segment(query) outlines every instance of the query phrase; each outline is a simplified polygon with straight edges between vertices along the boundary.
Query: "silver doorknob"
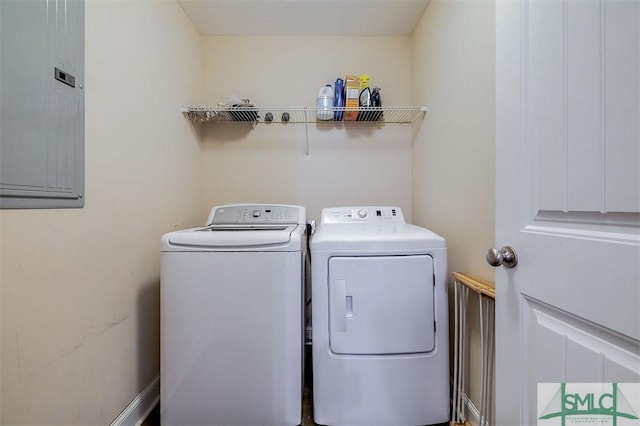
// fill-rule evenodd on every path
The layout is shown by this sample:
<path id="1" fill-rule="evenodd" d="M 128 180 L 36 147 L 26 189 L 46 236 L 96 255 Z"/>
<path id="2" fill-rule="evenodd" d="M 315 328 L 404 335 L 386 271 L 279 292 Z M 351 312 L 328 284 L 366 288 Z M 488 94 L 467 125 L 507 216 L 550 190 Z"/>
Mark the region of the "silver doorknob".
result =
<path id="1" fill-rule="evenodd" d="M 508 246 L 504 246 L 499 250 L 495 248 L 489 249 L 486 255 L 486 260 L 491 266 L 495 267 L 503 265 L 507 268 L 512 268 L 516 265 L 518 260 L 517 255 L 515 251 L 512 247 Z"/>

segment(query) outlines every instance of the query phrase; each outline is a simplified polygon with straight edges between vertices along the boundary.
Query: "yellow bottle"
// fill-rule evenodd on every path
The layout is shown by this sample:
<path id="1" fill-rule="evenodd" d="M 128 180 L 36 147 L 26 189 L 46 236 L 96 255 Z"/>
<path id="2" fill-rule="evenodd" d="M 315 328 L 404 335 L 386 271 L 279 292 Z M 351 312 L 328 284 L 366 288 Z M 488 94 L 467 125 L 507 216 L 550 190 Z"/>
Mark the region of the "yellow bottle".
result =
<path id="1" fill-rule="evenodd" d="M 360 80 L 360 84 L 359 107 L 371 107 L 371 95 L 369 85 L 370 75 L 364 74 L 359 76 Z"/>
<path id="2" fill-rule="evenodd" d="M 371 111 L 362 111 L 362 108 L 368 108 L 372 106 L 371 101 L 371 92 L 369 86 L 369 75 L 365 74 L 360 76 L 360 83 L 359 106 L 360 110 L 358 114 L 357 121 L 371 121 Z"/>

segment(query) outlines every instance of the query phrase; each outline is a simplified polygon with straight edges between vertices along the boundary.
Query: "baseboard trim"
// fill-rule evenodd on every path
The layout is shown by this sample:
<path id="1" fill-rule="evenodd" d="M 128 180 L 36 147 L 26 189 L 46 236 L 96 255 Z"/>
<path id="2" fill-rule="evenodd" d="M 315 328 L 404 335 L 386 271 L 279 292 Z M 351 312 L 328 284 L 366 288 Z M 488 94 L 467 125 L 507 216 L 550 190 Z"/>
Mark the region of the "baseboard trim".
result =
<path id="1" fill-rule="evenodd" d="M 470 399 L 466 393 L 462 394 L 463 400 L 463 405 L 464 415 L 467 420 L 464 424 L 468 423 L 476 425 L 481 425 L 479 409 L 475 406 L 474 402 Z M 488 426 L 487 420 L 484 420 L 484 426 Z M 471 423 L 470 419 L 474 419 Z"/>
<path id="2" fill-rule="evenodd" d="M 116 418 L 111 424 L 110 426 L 140 426 L 144 420 L 160 401 L 160 376 L 158 373 L 145 387 L 128 405 Z"/>
<path id="3" fill-rule="evenodd" d="M 463 395 L 464 400 L 464 404 L 466 408 L 466 414 L 465 412 L 467 418 L 472 417 L 474 418 L 477 423 L 475 424 L 480 424 L 480 413 L 478 409 L 475 405 L 473 401 L 469 398 L 467 394 Z"/>

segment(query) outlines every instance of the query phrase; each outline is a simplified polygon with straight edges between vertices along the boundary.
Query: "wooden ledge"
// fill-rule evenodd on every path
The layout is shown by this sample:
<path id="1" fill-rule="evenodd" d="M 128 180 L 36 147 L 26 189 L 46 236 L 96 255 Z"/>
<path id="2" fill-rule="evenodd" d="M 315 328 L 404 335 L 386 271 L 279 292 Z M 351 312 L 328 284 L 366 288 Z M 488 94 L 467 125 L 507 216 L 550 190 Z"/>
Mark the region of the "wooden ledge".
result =
<path id="1" fill-rule="evenodd" d="M 452 274 L 455 280 L 477 292 L 485 295 L 495 300 L 495 284 L 491 282 L 482 279 L 471 274 L 465 273 L 453 272 Z"/>

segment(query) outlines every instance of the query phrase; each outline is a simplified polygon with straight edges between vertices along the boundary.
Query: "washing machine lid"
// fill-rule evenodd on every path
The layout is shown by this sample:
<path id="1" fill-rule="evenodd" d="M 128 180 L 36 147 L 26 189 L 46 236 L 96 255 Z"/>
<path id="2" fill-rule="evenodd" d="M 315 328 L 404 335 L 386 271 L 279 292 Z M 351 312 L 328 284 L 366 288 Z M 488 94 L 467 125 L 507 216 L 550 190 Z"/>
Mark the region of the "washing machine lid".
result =
<path id="1" fill-rule="evenodd" d="M 172 246 L 183 246 L 207 248 L 218 248 L 241 247 L 253 248 L 264 246 L 276 246 L 292 242 L 292 235 L 302 233 L 298 225 L 273 225 L 271 226 L 263 225 L 261 226 L 211 226 L 176 232 L 168 234 L 167 243 Z"/>
<path id="2" fill-rule="evenodd" d="M 252 250 L 297 251 L 301 249 L 301 241 L 306 229 L 305 208 L 301 206 L 274 204 L 231 204 L 213 207 L 210 213 L 205 227 L 184 230 L 165 234 L 162 239 L 162 251 L 197 250 Z"/>

